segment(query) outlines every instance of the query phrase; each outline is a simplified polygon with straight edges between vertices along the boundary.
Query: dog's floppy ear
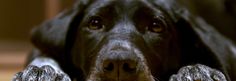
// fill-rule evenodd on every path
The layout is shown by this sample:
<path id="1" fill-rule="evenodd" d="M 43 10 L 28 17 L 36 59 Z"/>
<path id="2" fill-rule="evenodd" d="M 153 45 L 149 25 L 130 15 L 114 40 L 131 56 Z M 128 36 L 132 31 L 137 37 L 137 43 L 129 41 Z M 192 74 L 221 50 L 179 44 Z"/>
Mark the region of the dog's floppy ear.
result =
<path id="1" fill-rule="evenodd" d="M 179 19 L 177 19 L 178 29 L 182 30 L 182 36 L 185 36 L 186 39 L 183 39 L 189 41 L 187 37 L 193 36 L 194 38 L 193 42 L 192 43 L 190 42 L 189 44 L 195 44 L 195 46 L 194 47 L 198 49 L 195 51 L 202 51 L 202 50 L 207 53 L 205 53 L 199 54 L 202 55 L 208 55 L 211 57 L 209 58 L 205 58 L 206 60 L 202 60 L 204 61 L 206 61 L 210 62 L 207 59 L 211 59 L 211 58 L 215 59 L 215 62 L 211 62 L 210 63 L 209 65 L 211 65 L 214 63 L 218 64 L 219 65 L 214 65 L 212 67 L 219 69 L 224 72 L 228 79 L 229 79 L 229 76 L 233 77 L 235 77 L 235 71 L 236 65 L 235 61 L 236 57 L 236 48 L 234 43 L 230 40 L 224 36 L 219 33 L 216 29 L 201 18 L 196 16 L 191 15 L 187 10 L 188 9 L 178 9 L 181 11 L 177 11 L 174 13 L 176 13 Z M 195 36 L 187 33 L 185 32 L 189 32 L 189 30 L 194 32 L 191 34 L 195 34 Z M 186 23 L 188 28 L 186 28 L 185 29 Z M 229 71 L 233 71 L 232 74 L 230 74 L 231 72 Z M 200 59 L 204 58 L 204 57 L 200 58 L 198 59 Z M 179 28 L 182 27 L 184 28 Z M 219 67 L 221 68 L 216 68 Z M 200 47 L 199 45 L 200 43 Z M 229 75 L 228 74 L 229 72 Z"/>
<path id="2" fill-rule="evenodd" d="M 182 62 L 184 62 L 188 65 L 188 61 L 193 62 L 200 63 L 208 65 L 213 68 L 220 70 L 225 73 L 226 77 L 227 76 L 235 77 L 235 74 L 229 74 L 228 76 L 229 71 L 235 71 L 236 65 L 235 67 L 236 51 L 235 53 L 236 48 L 234 43 L 222 35 L 212 26 L 205 21 L 201 17 L 195 16 L 194 16 L 186 9 L 177 4 L 177 1 L 174 6 L 172 4 L 172 10 L 169 11 L 169 14 L 171 11 L 171 15 L 177 27 L 177 31 L 179 31 L 180 35 L 181 42 L 184 54 L 183 56 L 184 58 Z"/>
<path id="3" fill-rule="evenodd" d="M 39 26 L 34 28 L 32 32 L 32 35 L 31 40 L 33 44 L 34 44 L 36 48 L 40 50 L 41 52 L 54 54 L 57 53 L 61 53 L 65 51 L 66 37 L 68 33 L 68 32 L 71 28 L 71 23 L 73 22 L 74 18 L 83 18 L 82 16 L 84 12 L 84 10 L 89 3 L 90 3 L 89 0 L 85 1 L 86 0 L 79 0 L 72 8 L 72 9 L 65 11 L 60 14 L 53 19 L 45 22 Z M 79 16 L 81 17 L 78 17 Z"/>

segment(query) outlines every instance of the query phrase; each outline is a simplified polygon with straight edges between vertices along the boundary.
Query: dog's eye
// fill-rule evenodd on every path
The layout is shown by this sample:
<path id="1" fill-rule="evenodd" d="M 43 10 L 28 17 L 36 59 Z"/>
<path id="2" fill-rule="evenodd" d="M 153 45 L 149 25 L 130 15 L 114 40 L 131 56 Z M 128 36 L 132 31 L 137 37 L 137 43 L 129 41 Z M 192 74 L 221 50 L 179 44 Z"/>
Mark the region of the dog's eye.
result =
<path id="1" fill-rule="evenodd" d="M 103 28 L 102 19 L 98 16 L 94 16 L 90 18 L 88 24 L 88 28 L 92 30 L 98 30 Z"/>
<path id="2" fill-rule="evenodd" d="M 149 24 L 148 29 L 148 30 L 152 32 L 159 33 L 163 32 L 165 27 L 164 26 L 162 21 L 158 19 L 153 19 L 153 21 Z"/>

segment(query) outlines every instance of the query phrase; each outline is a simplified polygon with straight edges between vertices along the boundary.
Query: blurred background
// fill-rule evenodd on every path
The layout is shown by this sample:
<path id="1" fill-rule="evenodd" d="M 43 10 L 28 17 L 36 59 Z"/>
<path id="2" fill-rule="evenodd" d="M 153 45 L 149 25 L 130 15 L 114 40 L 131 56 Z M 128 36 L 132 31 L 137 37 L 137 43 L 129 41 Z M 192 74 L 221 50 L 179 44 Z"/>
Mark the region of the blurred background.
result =
<path id="1" fill-rule="evenodd" d="M 67 8 L 72 6 L 74 0 L 0 0 L 0 81 L 11 81 L 11 79 L 15 73 L 20 71 L 23 69 L 26 57 L 29 53 L 33 47 L 30 42 L 30 31 L 34 26 L 38 25 L 44 21 L 52 18 L 61 11 Z M 183 5 L 187 7 L 193 14 L 198 15 L 202 17 L 209 23 L 213 25 L 219 32 L 235 42 L 236 40 L 236 0 L 177 0 Z"/>
<path id="2" fill-rule="evenodd" d="M 65 9 L 69 7 L 70 7 L 73 2 L 73 0 L 0 0 L 0 81 L 11 81 L 11 79 L 15 73 L 22 70 L 27 56 L 33 47 L 30 43 L 30 31 L 34 26 L 38 25 L 44 21 L 53 18 L 56 14 Z"/>

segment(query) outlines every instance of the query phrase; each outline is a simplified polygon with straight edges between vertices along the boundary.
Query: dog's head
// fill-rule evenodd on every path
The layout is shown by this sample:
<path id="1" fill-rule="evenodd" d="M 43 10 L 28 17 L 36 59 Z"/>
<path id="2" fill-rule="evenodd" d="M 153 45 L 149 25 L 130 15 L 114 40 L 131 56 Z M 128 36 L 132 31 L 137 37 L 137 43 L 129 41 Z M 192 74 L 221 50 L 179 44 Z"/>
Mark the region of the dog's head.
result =
<path id="1" fill-rule="evenodd" d="M 73 9 L 64 13 L 53 20 L 42 25 L 43 27 L 35 29 L 32 39 L 35 45 L 44 53 L 57 59 L 64 59 L 64 63 L 80 71 L 79 74 L 88 81 L 129 81 L 133 80 L 138 81 L 153 81 L 162 78 L 168 78 L 170 74 L 176 72 L 180 66 L 180 61 L 184 59 L 179 57 L 184 48 L 186 54 L 194 52 L 200 53 L 194 49 L 201 48 L 195 44 L 199 44 L 198 38 L 189 24 L 180 18 L 182 16 L 177 8 L 173 11 L 171 6 L 175 6 L 170 2 L 159 0 L 154 1 L 150 0 L 94 0 L 88 1 L 79 0 L 78 4 L 75 5 Z"/>
<path id="2" fill-rule="evenodd" d="M 160 8 L 156 7 L 147 1 L 129 0 L 111 0 L 99 1 L 99 0 L 94 2 L 86 8 L 84 12 L 85 14 L 80 22 L 73 22 L 77 24 L 77 32 L 75 37 L 73 37 L 75 41 L 74 42 L 72 49 L 73 64 L 82 69 L 87 77 L 88 80 L 95 81 L 97 80 L 102 81 L 128 81 L 132 80 L 145 81 L 153 81 L 155 76 L 156 76 L 160 73 L 165 73 L 165 71 L 178 67 L 174 64 L 178 64 L 178 55 L 179 53 L 177 45 L 178 40 L 176 39 L 177 33 L 173 24 L 169 16 Z"/>

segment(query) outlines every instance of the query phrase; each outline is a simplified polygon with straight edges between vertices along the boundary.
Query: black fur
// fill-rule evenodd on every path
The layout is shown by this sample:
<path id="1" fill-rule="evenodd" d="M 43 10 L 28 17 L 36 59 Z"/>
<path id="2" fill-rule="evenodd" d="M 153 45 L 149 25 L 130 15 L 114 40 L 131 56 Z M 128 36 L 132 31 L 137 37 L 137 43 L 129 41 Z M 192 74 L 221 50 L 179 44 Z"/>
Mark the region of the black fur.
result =
<path id="1" fill-rule="evenodd" d="M 117 77 L 113 77 L 114 72 L 109 76 L 105 73 L 100 71 L 99 69 L 103 68 L 106 60 L 109 62 L 118 61 L 123 63 L 125 61 L 129 59 L 127 68 L 132 70 L 132 61 L 138 62 L 135 68 L 141 75 L 142 71 L 146 76 L 138 77 L 139 74 L 134 74 L 130 71 L 126 71 L 131 75 L 135 75 L 127 78 L 126 73 L 122 74 L 118 74 L 120 80 L 128 81 L 133 78 L 147 78 L 147 81 L 155 80 L 164 81 L 169 80 L 171 75 L 176 74 L 181 67 L 185 67 L 193 65 L 193 67 L 203 67 L 212 72 L 212 76 L 217 75 L 214 72 L 222 72 L 228 81 L 234 81 L 236 76 L 235 53 L 236 47 L 227 39 L 222 36 L 203 20 L 190 14 L 187 9 L 184 8 L 176 2 L 171 0 L 168 1 L 158 0 L 85 0 L 79 0 L 72 9 L 69 10 L 62 13 L 52 20 L 45 22 L 40 26 L 35 28 L 32 33 L 32 41 L 36 48 L 31 58 L 30 62 L 34 60 L 34 58 L 43 57 L 51 58 L 57 62 L 66 76 L 68 74 L 71 79 L 76 79 L 79 81 L 100 79 L 98 81 L 116 80 Z M 90 18 L 95 16 L 101 18 L 103 27 L 100 29 L 87 29 L 90 25 Z M 154 21 L 158 21 L 158 28 L 160 25 L 164 29 L 160 32 L 153 32 L 159 30 L 150 30 L 149 25 Z M 15 79 L 23 79 L 22 72 L 16 75 Z M 95 77 L 88 78 L 93 75 L 93 68 L 97 67 L 95 74 L 94 72 Z M 136 59 L 146 60 L 142 65 L 142 61 Z M 125 45 L 129 46 L 133 49 L 128 49 Z M 140 70 L 139 67 L 148 67 Z M 216 78 L 203 78 L 207 80 Z M 28 73 L 23 70 L 23 75 Z M 179 71 L 178 75 L 185 74 L 180 72 Z M 141 51 L 139 55 L 136 50 Z M 114 66 L 120 64 L 114 63 Z M 100 66 L 95 65 L 97 62 Z M 144 69 L 148 69 L 148 71 L 144 71 Z M 144 81 L 142 79 L 136 81 Z M 152 19 L 157 17 L 157 20 Z M 150 70 L 151 75 L 148 75 Z M 153 78 L 148 77 L 153 75 Z M 195 66 L 195 64 L 201 64 Z M 111 54 L 115 53 L 115 55 Z"/>

